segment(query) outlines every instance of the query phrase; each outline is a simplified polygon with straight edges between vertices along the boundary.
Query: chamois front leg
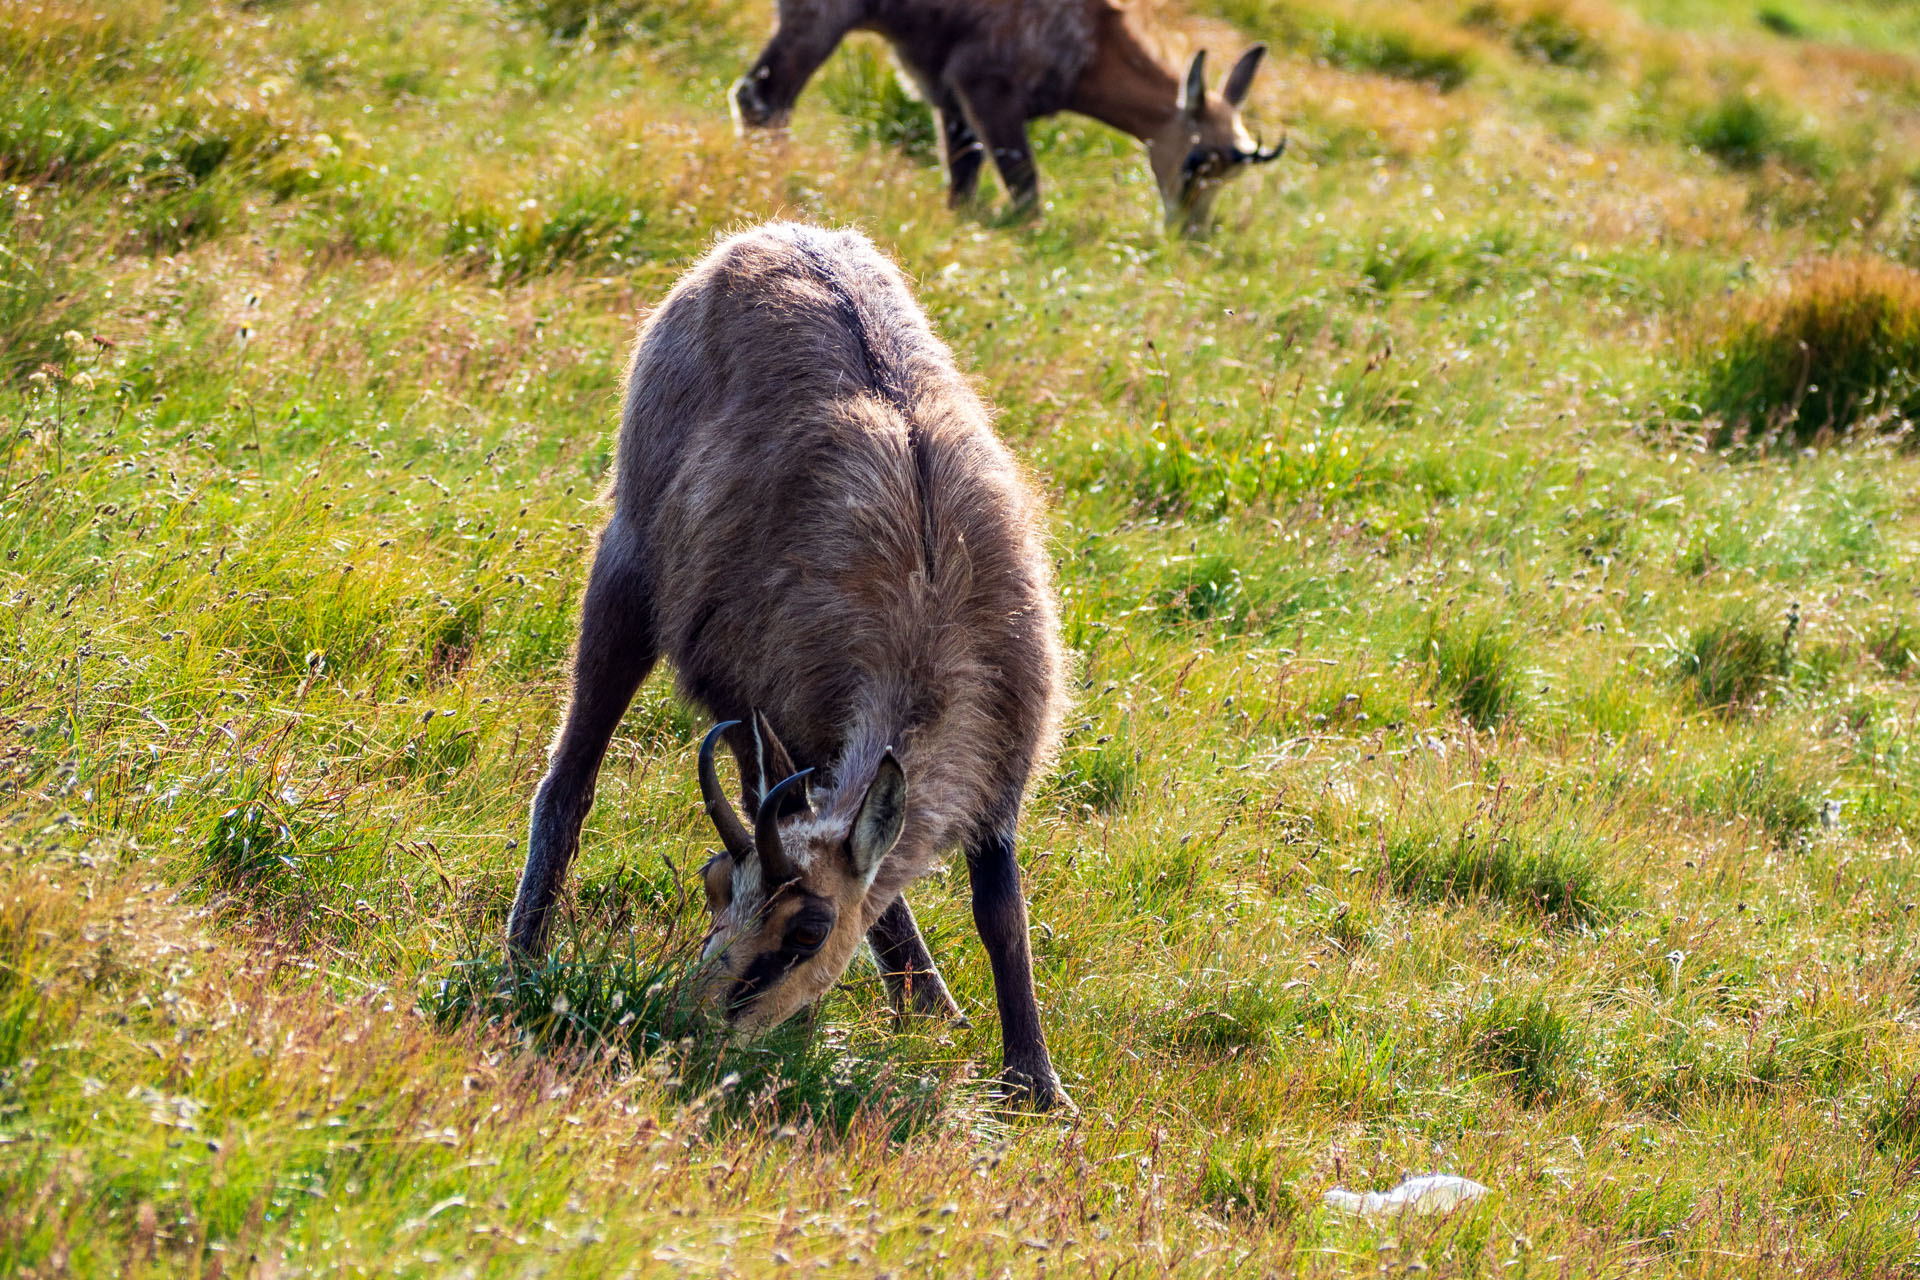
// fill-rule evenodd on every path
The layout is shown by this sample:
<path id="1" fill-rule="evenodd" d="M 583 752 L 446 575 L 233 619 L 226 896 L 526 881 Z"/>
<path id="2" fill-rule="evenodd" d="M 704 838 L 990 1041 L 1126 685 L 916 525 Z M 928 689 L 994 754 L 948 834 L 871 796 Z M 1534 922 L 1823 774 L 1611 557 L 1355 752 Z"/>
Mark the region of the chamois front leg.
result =
<path id="1" fill-rule="evenodd" d="M 598 770 L 610 740 L 634 694 L 659 655 L 652 633 L 646 573 L 638 545 L 617 515 L 601 536 L 582 608 L 580 633 L 573 665 L 574 687 L 565 722 L 551 753 L 549 769 L 536 793 L 530 818 L 526 860 L 507 928 L 511 955 L 539 958 L 547 947 L 551 911 L 577 848 L 580 829 L 592 803 Z"/>
<path id="2" fill-rule="evenodd" d="M 743 133 L 750 128 L 785 128 L 799 94 L 812 76 L 836 48 L 851 25 L 850 15 L 824 11 L 848 7 L 843 4 L 804 6 L 789 2 L 780 4 L 777 30 L 750 70 L 732 88 L 729 105 L 738 131 Z"/>
<path id="3" fill-rule="evenodd" d="M 868 938 L 888 990 L 890 1002 L 899 1017 L 917 1014 L 946 1019 L 964 1026 L 969 1023 L 939 974 L 904 895 L 893 902 L 868 931 Z"/>
<path id="4" fill-rule="evenodd" d="M 1012 834 L 990 833 L 972 840 L 966 847 L 975 923 L 990 960 L 1003 1039 L 1003 1081 L 1012 1089 L 1027 1096 L 1037 1111 L 1073 1105 L 1059 1081 L 1048 1054 L 1033 985 L 1026 908 Z"/>

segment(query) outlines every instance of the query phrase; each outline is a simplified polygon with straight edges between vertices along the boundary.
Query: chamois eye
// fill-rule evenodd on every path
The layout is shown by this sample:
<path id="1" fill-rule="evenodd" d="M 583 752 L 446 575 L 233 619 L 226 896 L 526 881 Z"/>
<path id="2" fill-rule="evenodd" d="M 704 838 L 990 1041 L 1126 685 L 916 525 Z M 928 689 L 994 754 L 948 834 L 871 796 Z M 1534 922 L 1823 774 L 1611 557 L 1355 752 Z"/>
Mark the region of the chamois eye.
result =
<path id="1" fill-rule="evenodd" d="M 795 922 L 788 935 L 789 946 L 795 951 L 806 954 L 816 951 L 823 945 L 831 931 L 831 921 L 814 918 L 806 918 Z"/>

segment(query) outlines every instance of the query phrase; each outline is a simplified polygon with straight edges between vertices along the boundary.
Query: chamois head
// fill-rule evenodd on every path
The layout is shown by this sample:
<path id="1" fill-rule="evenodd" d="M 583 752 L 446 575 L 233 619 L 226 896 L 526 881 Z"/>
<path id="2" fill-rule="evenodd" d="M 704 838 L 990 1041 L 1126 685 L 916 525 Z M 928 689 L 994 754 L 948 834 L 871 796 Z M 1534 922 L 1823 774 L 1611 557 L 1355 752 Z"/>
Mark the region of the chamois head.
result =
<path id="1" fill-rule="evenodd" d="M 1173 116 L 1147 141 L 1149 158 L 1161 193 L 1168 223 L 1194 233 L 1205 229 L 1220 185 L 1249 165 L 1271 162 L 1285 152 L 1285 139 L 1269 150 L 1247 131 L 1239 112 L 1267 48 L 1257 42 L 1238 59 L 1217 96 L 1206 91 L 1204 49 L 1191 60 Z"/>
<path id="2" fill-rule="evenodd" d="M 738 759 L 743 776 L 758 782 L 746 790 L 761 797 L 750 832 L 721 787 L 713 756 L 720 735 L 740 722 L 727 720 L 710 731 L 700 749 L 698 771 L 704 803 L 725 848 L 708 861 L 702 874 L 712 921 L 705 949 L 706 970 L 698 991 L 701 1003 L 723 1014 L 740 1034 L 751 1035 L 773 1027 L 823 995 L 845 972 L 866 932 L 866 895 L 881 862 L 900 836 L 906 814 L 906 777 L 890 750 L 865 785 L 841 786 L 827 812 L 815 811 L 806 785 L 812 770 L 797 771 L 763 714 L 753 713 L 754 760 Z"/>

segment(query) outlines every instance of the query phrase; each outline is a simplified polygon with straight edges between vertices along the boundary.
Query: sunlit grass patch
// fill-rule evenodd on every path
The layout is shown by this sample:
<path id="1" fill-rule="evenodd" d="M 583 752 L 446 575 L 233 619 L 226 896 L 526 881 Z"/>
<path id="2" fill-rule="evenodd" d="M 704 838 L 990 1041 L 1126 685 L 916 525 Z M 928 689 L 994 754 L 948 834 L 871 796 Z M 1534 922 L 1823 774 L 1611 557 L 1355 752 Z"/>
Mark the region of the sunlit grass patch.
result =
<path id="1" fill-rule="evenodd" d="M 1261 982 L 1244 982 L 1231 985 L 1218 998 L 1190 988 L 1186 996 L 1203 1007 L 1178 1011 L 1162 1035 L 1167 1044 L 1178 1051 L 1208 1055 L 1225 1055 L 1268 1047 L 1277 1039 L 1305 1029 L 1327 1030 L 1333 1023 L 1332 1010 L 1303 984 L 1276 991 Z"/>
<path id="2" fill-rule="evenodd" d="M 1690 777 L 1691 803 L 1700 810 L 1715 816 L 1753 821 L 1777 840 L 1789 840 L 1817 830 L 1835 782 L 1829 765 L 1821 753 L 1811 751 L 1777 732 L 1759 734 L 1733 745 L 1730 750 L 1685 761 L 1682 775 Z"/>
<path id="3" fill-rule="evenodd" d="M 1702 373 L 1702 406 L 1721 421 L 1720 443 L 1780 435 L 1801 443 L 1862 428 L 1877 432 L 1903 430 L 1920 412 L 1920 272 L 1884 259 L 1854 255 L 1817 262 L 1783 287 L 1738 307 Z"/>

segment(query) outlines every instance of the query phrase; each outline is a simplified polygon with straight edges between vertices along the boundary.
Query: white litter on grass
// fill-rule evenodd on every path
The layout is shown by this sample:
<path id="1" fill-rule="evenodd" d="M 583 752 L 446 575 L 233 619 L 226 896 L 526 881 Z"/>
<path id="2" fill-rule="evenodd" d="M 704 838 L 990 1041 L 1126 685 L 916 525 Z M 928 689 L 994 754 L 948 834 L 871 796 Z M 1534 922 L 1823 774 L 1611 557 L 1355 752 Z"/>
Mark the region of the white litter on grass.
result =
<path id="1" fill-rule="evenodd" d="M 1445 1174 L 1429 1174 L 1409 1177 L 1398 1186 L 1386 1192 L 1373 1191 L 1358 1193 L 1337 1187 L 1324 1192 L 1324 1202 L 1333 1209 L 1369 1217 L 1394 1211 L 1422 1214 L 1450 1211 L 1462 1204 L 1485 1196 L 1490 1188 L 1468 1178 Z"/>

